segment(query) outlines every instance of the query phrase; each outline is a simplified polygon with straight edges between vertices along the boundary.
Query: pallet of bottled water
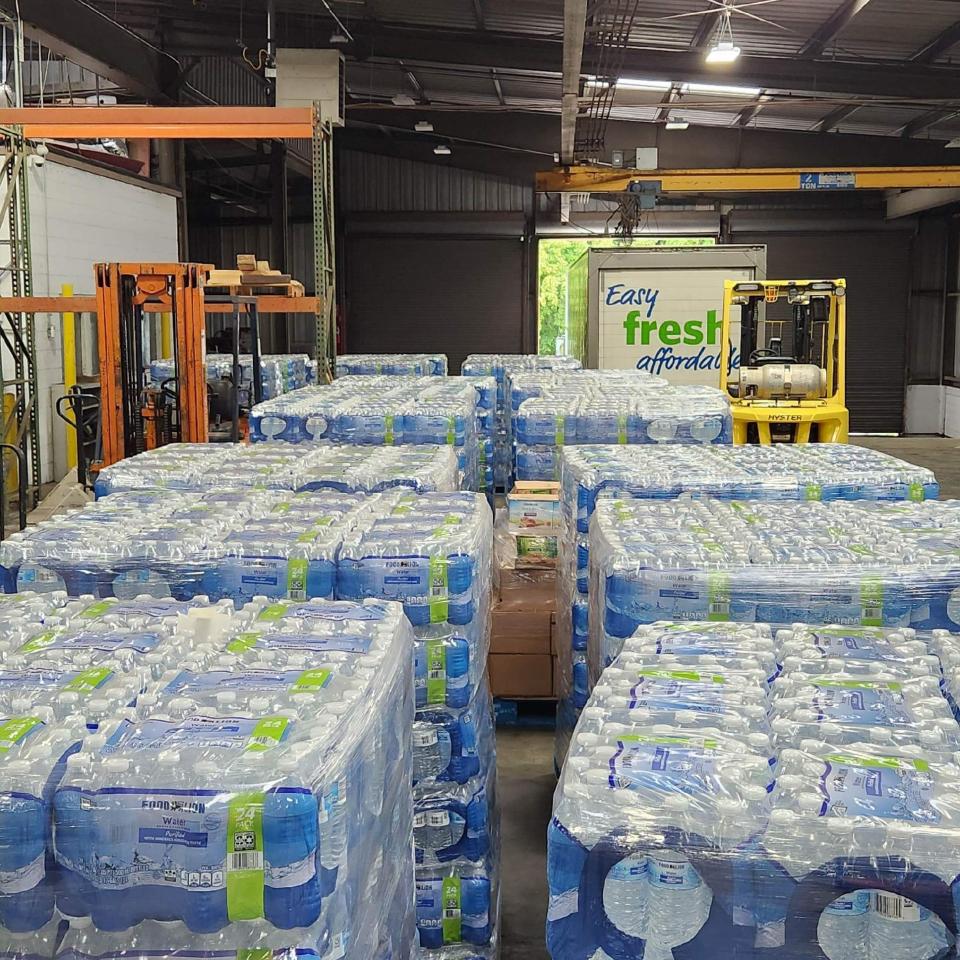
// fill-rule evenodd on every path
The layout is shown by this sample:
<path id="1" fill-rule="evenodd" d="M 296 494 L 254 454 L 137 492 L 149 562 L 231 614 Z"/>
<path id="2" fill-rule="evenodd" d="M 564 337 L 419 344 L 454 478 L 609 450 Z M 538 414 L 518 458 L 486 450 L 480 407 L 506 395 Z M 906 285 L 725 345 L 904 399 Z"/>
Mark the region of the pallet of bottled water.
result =
<path id="1" fill-rule="evenodd" d="M 477 395 L 476 425 L 478 490 L 487 494 L 491 502 L 495 491 L 496 450 L 498 431 L 498 423 L 496 407 L 497 397 L 497 382 L 493 376 L 463 376 L 458 379 L 473 385 Z"/>
<path id="2" fill-rule="evenodd" d="M 509 354 L 472 354 L 463 361 L 461 372 L 464 376 L 493 376 L 496 381 L 496 394 L 493 420 L 494 430 L 492 437 L 494 485 L 497 491 L 506 492 L 513 487 L 515 462 L 513 444 L 509 378 L 513 375 L 543 373 L 554 371 L 579 371 L 582 365 L 578 359 L 566 356 L 513 355 Z"/>
<path id="3" fill-rule="evenodd" d="M 295 449 L 286 444 L 178 444 L 166 445 L 120 461 L 100 471 L 94 490 L 98 498 L 125 491 L 161 489 L 196 492 L 246 488 L 273 489 L 302 492 L 325 489 L 347 492 L 375 493 L 394 487 L 404 487 L 420 492 L 451 492 L 459 489 L 463 481 L 456 453 L 450 448 L 426 445 L 383 448 L 325 444 Z"/>
<path id="4" fill-rule="evenodd" d="M 308 385 L 307 366 L 310 358 L 305 354 L 265 354 L 260 356 L 262 397 L 266 400 Z M 208 353 L 206 359 L 207 381 L 216 381 L 234 378 L 234 359 L 231 353 Z M 149 371 L 152 382 L 158 386 L 167 381 L 176 379 L 176 361 L 170 357 L 151 361 Z M 252 396 L 253 370 L 253 354 L 239 354 L 238 361 L 240 372 L 240 387 L 248 398 Z"/>
<path id="5" fill-rule="evenodd" d="M 335 377 L 365 375 L 438 376 L 446 376 L 448 371 L 448 360 L 445 354 L 371 354 L 346 354 L 337 356 L 335 363 Z"/>
<path id="6" fill-rule="evenodd" d="M 18 633 L 4 629 L 0 658 L 0 762 L 6 772 L 0 802 L 0 944 L 19 958 L 146 956 L 209 957 L 255 953 L 277 959 L 306 956 L 385 960 L 410 956 L 415 933 L 410 784 L 413 770 L 409 736 L 414 710 L 410 627 L 398 603 L 312 601 L 277 615 L 265 598 L 237 611 L 228 603 L 160 601 L 150 596 L 110 601 L 49 595 L 15 597 L 0 613 L 19 607 Z"/>
<path id="7" fill-rule="evenodd" d="M 916 502 L 935 499 L 940 491 L 933 473 L 880 452 L 848 445 L 821 444 L 804 446 L 778 445 L 773 447 L 708 445 L 694 449 L 684 445 L 666 445 L 640 452 L 628 447 L 608 445 L 566 447 L 561 457 L 561 533 L 558 539 L 557 589 L 558 593 L 558 646 L 562 687 L 558 702 L 557 763 L 562 763 L 567 741 L 592 686 L 586 661 L 590 628 L 590 523 L 599 503 L 617 500 L 645 502 L 673 516 L 671 502 L 688 497 L 759 501 L 907 500 Z M 679 616 L 677 604 L 672 610 L 651 609 L 650 616 Z M 771 521 L 770 536 L 776 537 L 780 528 Z M 678 578 L 677 601 L 682 597 L 682 578 Z M 706 609 L 694 619 L 705 619 L 711 612 Z M 677 502 L 676 511 L 687 509 Z"/>
<path id="8" fill-rule="evenodd" d="M 732 417 L 728 397 L 711 387 L 662 385 L 654 378 L 638 373 L 621 374 L 604 372 L 598 377 L 565 377 L 557 388 L 521 402 L 514 417 L 517 478 L 523 480 L 559 479 L 559 451 L 566 446 L 581 444 L 653 445 L 658 444 L 730 444 L 732 440 Z"/>
<path id="9" fill-rule="evenodd" d="M 960 652 L 956 635 L 915 633 L 911 628 L 664 622 L 641 626 L 603 674 L 579 720 L 557 792 L 548 837 L 549 906 L 546 939 L 554 960 L 748 957 L 754 960 L 929 960 L 953 955 L 957 919 L 951 889 L 960 871 L 960 808 L 956 793 L 960 726 L 941 688 L 941 672 Z"/>

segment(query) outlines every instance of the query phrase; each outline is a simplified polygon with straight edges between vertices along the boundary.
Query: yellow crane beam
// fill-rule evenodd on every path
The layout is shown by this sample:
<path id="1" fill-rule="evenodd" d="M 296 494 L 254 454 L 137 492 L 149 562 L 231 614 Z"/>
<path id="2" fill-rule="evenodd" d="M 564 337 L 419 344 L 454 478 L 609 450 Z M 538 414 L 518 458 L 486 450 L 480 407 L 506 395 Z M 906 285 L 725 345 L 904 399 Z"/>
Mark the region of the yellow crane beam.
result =
<path id="1" fill-rule="evenodd" d="M 634 184 L 643 182 L 659 184 L 660 193 L 762 192 L 783 192 L 865 189 L 873 190 L 960 187 L 960 166 L 872 167 L 733 168 L 660 170 L 644 170 L 591 166 L 571 166 L 538 173 L 536 177 L 537 190 L 541 192 L 626 192 Z"/>

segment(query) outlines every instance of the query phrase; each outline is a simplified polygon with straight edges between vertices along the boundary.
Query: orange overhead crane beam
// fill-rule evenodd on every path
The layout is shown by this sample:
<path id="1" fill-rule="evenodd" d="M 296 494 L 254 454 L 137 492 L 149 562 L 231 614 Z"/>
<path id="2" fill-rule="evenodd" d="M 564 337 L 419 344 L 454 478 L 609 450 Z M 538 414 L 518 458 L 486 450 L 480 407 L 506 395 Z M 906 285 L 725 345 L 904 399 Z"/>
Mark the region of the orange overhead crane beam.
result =
<path id="1" fill-rule="evenodd" d="M 97 298 L 93 296 L 49 297 L 0 297 L 0 312 L 19 313 L 49 313 L 53 314 L 72 313 L 93 313 L 97 311 Z M 259 295 L 256 300 L 259 314 L 282 313 L 315 314 L 321 309 L 322 298 L 306 296 L 302 297 L 292 297 L 280 295 Z M 204 310 L 208 314 L 233 312 L 231 304 L 205 303 Z M 168 309 L 157 303 L 145 303 L 144 308 L 147 313 L 163 313 Z"/>
<path id="2" fill-rule="evenodd" d="M 249 139 L 272 138 L 287 139 L 312 138 L 314 131 L 314 110 L 309 107 L 192 107 L 73 106 L 12 109 L 0 109 L 0 127 L 19 126 L 27 139 L 94 139 L 108 137 L 136 139 Z"/>
<path id="3" fill-rule="evenodd" d="M 660 193 L 815 191 L 865 189 L 870 190 L 960 187 L 960 166 L 874 167 L 721 168 L 662 170 L 646 170 L 591 166 L 573 166 L 537 173 L 536 189 L 541 192 L 625 192 L 635 183 L 656 183 Z"/>

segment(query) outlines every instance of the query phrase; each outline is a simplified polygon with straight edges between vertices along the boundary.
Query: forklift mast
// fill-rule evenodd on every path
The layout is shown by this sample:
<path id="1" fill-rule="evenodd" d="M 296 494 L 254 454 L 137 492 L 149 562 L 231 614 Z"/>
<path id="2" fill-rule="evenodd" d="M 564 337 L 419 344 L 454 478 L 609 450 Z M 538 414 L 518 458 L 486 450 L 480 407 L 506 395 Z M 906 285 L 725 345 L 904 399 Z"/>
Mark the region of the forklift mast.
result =
<path id="1" fill-rule="evenodd" d="M 102 431 L 102 467 L 167 442 L 208 442 L 208 411 L 205 346 L 205 312 L 202 286 L 210 268 L 200 264 L 182 263 L 115 263 L 95 265 L 98 322 Z M 145 380 L 145 343 L 149 343 L 150 328 L 147 304 L 158 306 L 170 316 L 173 327 L 175 374 L 173 381 L 149 390 Z"/>

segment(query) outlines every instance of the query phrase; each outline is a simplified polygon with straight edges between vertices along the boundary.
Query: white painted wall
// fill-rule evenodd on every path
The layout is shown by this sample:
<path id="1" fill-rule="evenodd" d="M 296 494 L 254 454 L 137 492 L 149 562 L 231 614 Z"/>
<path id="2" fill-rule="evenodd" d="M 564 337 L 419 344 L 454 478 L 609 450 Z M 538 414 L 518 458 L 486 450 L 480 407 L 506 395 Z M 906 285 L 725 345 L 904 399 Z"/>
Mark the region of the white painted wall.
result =
<path id="1" fill-rule="evenodd" d="M 29 174 L 29 189 L 34 295 L 59 295 L 63 284 L 72 284 L 76 295 L 94 293 L 93 264 L 98 262 L 129 261 L 175 262 L 179 259 L 178 244 L 177 199 L 172 195 L 57 162 L 50 156 L 42 167 L 32 167 Z M 60 479 L 66 469 L 61 457 L 54 458 L 54 432 L 67 430 L 52 408 L 50 386 L 62 382 L 62 345 L 60 316 L 37 315 L 36 332 L 40 414 L 42 482 Z"/>
<path id="2" fill-rule="evenodd" d="M 941 434 L 948 437 L 960 438 L 960 388 L 949 386 L 927 385 L 908 385 L 906 395 L 905 420 L 905 434 Z"/>

